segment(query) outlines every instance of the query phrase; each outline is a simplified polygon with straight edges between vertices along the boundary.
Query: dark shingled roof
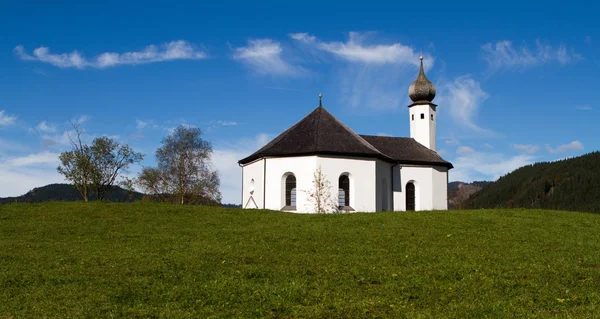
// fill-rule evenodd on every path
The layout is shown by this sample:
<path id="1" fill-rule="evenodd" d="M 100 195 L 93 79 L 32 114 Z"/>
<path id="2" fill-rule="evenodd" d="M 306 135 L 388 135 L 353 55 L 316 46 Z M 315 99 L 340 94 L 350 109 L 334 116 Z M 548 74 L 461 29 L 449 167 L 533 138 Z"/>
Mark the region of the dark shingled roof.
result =
<path id="1" fill-rule="evenodd" d="M 293 156 L 317 154 L 342 155 L 346 155 L 372 157 L 376 157 L 386 160 L 390 160 L 362 138 L 342 123 L 321 106 L 320 106 L 297 123 L 281 134 L 269 143 L 251 155 L 239 161 L 240 164 L 244 164 L 264 156 Z"/>
<path id="2" fill-rule="evenodd" d="M 424 146 L 412 138 L 396 137 L 377 136 L 359 135 L 365 140 L 379 150 L 383 154 L 391 158 L 398 163 L 403 164 L 423 164 L 443 166 L 450 168 L 454 168 L 452 164 L 442 159 L 438 153 Z"/>
<path id="3" fill-rule="evenodd" d="M 334 155 L 378 158 L 387 162 L 397 163 L 438 165 L 452 168 L 451 164 L 445 161 L 435 152 L 430 150 L 411 138 L 399 138 L 358 135 L 346 126 L 321 106 L 320 106 L 304 118 L 278 136 L 266 145 L 251 155 L 239 161 L 240 164 L 246 164 L 262 157 L 277 157 L 311 155 Z"/>

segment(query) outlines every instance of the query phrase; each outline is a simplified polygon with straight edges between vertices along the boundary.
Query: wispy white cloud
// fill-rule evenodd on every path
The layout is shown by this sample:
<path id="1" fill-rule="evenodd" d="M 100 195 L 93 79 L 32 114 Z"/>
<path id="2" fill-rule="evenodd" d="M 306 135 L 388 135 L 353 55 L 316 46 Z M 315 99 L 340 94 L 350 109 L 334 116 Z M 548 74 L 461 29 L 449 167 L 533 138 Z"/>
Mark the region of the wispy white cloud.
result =
<path id="1" fill-rule="evenodd" d="M 87 58 L 76 50 L 69 53 L 51 53 L 49 48 L 42 46 L 33 50 L 32 54 L 27 53 L 22 45 L 20 45 L 14 48 L 14 53 L 21 59 L 25 61 L 36 61 L 50 64 L 60 68 L 74 68 L 78 69 L 95 68 L 100 69 L 122 65 L 134 65 L 179 60 L 193 60 L 204 59 L 208 57 L 207 53 L 203 50 L 197 48 L 189 42 L 182 40 L 177 40 L 166 43 L 159 46 L 154 45 L 150 45 L 139 51 L 118 53 L 114 52 L 106 52 L 92 58 Z"/>
<path id="2" fill-rule="evenodd" d="M 58 160 L 59 153 L 48 152 L 46 151 L 41 153 L 31 154 L 27 155 L 27 156 L 12 158 L 5 161 L 5 164 L 12 167 L 20 167 L 41 164 L 58 165 L 59 161 Z"/>
<path id="3" fill-rule="evenodd" d="M 141 120 L 136 120 L 136 125 L 137 129 L 142 129 L 149 123 Z"/>
<path id="4" fill-rule="evenodd" d="M 307 33 L 294 33 L 290 34 L 291 38 L 303 44 L 311 46 L 316 49 L 327 52 L 340 59 L 351 62 L 358 62 L 368 64 L 407 64 L 419 67 L 419 55 L 412 47 L 400 43 L 378 44 L 373 44 L 369 43 L 372 39 L 372 33 L 349 32 L 349 39 L 345 42 L 335 41 L 328 42 L 319 40 L 318 38 Z M 434 62 L 434 58 L 428 57 L 428 62 L 427 67 L 430 68 Z"/>
<path id="5" fill-rule="evenodd" d="M 450 145 L 459 145 L 460 143 L 457 139 L 453 138 L 450 138 L 445 140 L 445 144 Z"/>
<path id="6" fill-rule="evenodd" d="M 455 168 L 449 171 L 449 177 L 450 181 L 456 181 L 471 182 L 477 180 L 495 180 L 504 175 L 511 172 L 520 167 L 534 163 L 535 157 L 528 154 L 524 154 L 513 156 L 507 156 L 501 153 L 481 152 L 472 152 L 458 157 L 451 161 Z"/>
<path id="7" fill-rule="evenodd" d="M 488 94 L 481 89 L 480 83 L 475 80 L 469 75 L 458 77 L 451 82 L 446 83 L 441 86 L 440 91 L 439 101 L 449 108 L 448 112 L 459 128 L 463 128 L 483 134 L 490 135 L 494 135 L 495 133 L 481 127 L 475 123 L 478 111 L 484 101 L 488 98 Z"/>
<path id="8" fill-rule="evenodd" d="M 71 120 L 71 123 L 78 125 L 80 125 L 90 120 L 90 117 L 87 115 L 80 115 Z"/>
<path id="9" fill-rule="evenodd" d="M 470 147 L 466 146 L 461 146 L 456 150 L 456 154 L 461 155 L 465 155 L 470 154 L 475 152 L 475 150 Z"/>
<path id="10" fill-rule="evenodd" d="M 46 121 L 41 121 L 36 128 L 37 130 L 44 133 L 51 133 L 56 132 L 56 128 L 54 125 L 46 123 L 48 122 Z"/>
<path id="11" fill-rule="evenodd" d="M 0 184 L 0 197 L 17 196 L 22 195 L 33 188 L 43 186 L 52 183 L 64 182 L 64 178 L 55 171 L 58 164 L 58 153 L 44 152 L 41 153 L 34 153 L 19 157 L 10 157 L 0 161 L 0 176 L 2 176 L 2 181 Z"/>
<path id="12" fill-rule="evenodd" d="M 304 74 L 306 70 L 283 59 L 283 49 L 280 43 L 271 39 L 250 39 L 247 46 L 236 48 L 233 54 L 233 59 L 245 65 L 257 74 L 262 75 L 291 76 L 298 76 Z"/>
<path id="13" fill-rule="evenodd" d="M 533 154 L 537 152 L 540 148 L 540 146 L 539 145 L 525 144 L 515 144 L 514 143 L 513 148 L 524 153 L 529 154 Z"/>
<path id="14" fill-rule="evenodd" d="M 579 110 L 588 111 L 594 109 L 589 105 L 582 105 L 574 107 Z"/>
<path id="15" fill-rule="evenodd" d="M 3 126 L 7 126 L 13 124 L 17 118 L 16 116 L 11 116 L 7 114 L 6 114 L 4 110 L 0 110 L 0 127 Z"/>
<path id="16" fill-rule="evenodd" d="M 222 126 L 236 126 L 240 123 L 233 121 L 224 121 L 220 120 L 216 122 Z"/>
<path id="17" fill-rule="evenodd" d="M 483 57 L 491 70 L 508 69 L 523 69 L 550 63 L 555 62 L 563 65 L 581 60 L 583 57 L 572 49 L 568 49 L 564 44 L 557 47 L 553 47 L 549 45 L 542 44 L 540 40 L 536 40 L 536 44 L 535 49 L 530 49 L 524 45 L 516 49 L 510 41 L 504 40 L 493 43 L 487 43 L 482 46 L 482 51 Z"/>
<path id="18" fill-rule="evenodd" d="M 569 151 L 580 151 L 584 150 L 584 145 L 579 141 L 575 140 L 570 143 L 561 145 L 555 148 L 553 148 L 548 144 L 546 144 L 546 150 L 552 154 L 561 153 Z"/>
<path id="19" fill-rule="evenodd" d="M 335 64 L 333 73 L 336 78 L 332 81 L 339 84 L 341 103 L 353 108 L 372 109 L 393 109 L 410 104 L 406 92 L 411 82 L 417 77 L 420 53 L 412 47 L 398 42 L 380 41 L 375 33 L 368 33 L 350 32 L 347 39 L 343 41 L 325 41 L 307 33 L 293 33 L 289 35 L 302 50 L 307 52 L 319 62 L 332 60 L 344 62 Z M 435 59 L 425 53 L 426 69 L 432 68 Z"/>
<path id="20" fill-rule="evenodd" d="M 485 144 L 482 144 L 482 146 L 488 149 L 492 149 L 494 148 L 491 144 L 487 143 L 483 143 Z"/>

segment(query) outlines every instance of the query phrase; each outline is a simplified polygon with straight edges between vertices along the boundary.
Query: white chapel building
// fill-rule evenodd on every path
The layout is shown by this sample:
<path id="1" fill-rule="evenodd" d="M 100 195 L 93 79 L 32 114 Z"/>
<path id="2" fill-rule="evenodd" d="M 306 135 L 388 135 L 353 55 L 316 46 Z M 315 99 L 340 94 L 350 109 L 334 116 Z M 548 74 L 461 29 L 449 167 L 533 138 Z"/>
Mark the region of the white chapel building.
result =
<path id="1" fill-rule="evenodd" d="M 345 125 L 320 105 L 305 117 L 256 152 L 239 161 L 242 171 L 242 207 L 309 213 L 315 212 L 314 202 L 306 193 L 313 188 L 313 173 L 320 168 L 330 183 L 331 198 L 336 202 L 340 210 L 362 212 L 426 210 L 447 210 L 448 170 L 454 167 L 436 152 L 436 104 L 432 103 L 436 93 L 435 86 L 425 77 L 422 58 L 418 77 L 409 87 L 409 96 L 413 103 L 409 106 L 410 137 L 394 137 L 359 135 Z"/>

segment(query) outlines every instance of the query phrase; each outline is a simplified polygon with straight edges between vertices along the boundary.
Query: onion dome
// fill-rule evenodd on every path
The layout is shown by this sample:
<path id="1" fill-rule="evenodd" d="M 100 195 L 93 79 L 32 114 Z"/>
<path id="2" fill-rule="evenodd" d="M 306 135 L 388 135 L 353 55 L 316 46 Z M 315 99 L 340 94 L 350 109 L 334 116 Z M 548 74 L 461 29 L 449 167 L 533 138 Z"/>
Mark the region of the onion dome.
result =
<path id="1" fill-rule="evenodd" d="M 421 55 L 420 60 L 420 70 L 419 74 L 417 78 L 410 86 L 408 91 L 410 99 L 416 104 L 419 103 L 431 103 L 435 97 L 436 91 L 435 87 L 431 81 L 429 81 L 425 75 L 423 67 L 423 58 Z"/>

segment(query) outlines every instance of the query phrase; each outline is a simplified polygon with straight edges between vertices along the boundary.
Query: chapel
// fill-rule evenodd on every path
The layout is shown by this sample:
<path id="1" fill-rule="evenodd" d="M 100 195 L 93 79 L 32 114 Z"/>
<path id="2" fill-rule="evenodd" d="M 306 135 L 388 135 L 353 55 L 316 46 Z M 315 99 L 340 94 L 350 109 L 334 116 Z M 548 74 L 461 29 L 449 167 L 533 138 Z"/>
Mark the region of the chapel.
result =
<path id="1" fill-rule="evenodd" d="M 266 209 L 305 213 L 315 213 L 316 202 L 308 195 L 314 192 L 314 174 L 319 169 L 330 186 L 329 190 L 334 210 L 363 212 L 394 211 L 447 210 L 448 170 L 453 168 L 452 164 L 444 160 L 436 151 L 436 105 L 432 102 L 436 94 L 435 86 L 426 78 L 423 66 L 423 57 L 421 57 L 420 70 L 416 79 L 409 87 L 408 94 L 413 103 L 409 105 L 410 137 L 397 137 L 362 135 L 355 133 L 324 108 L 320 99 L 319 106 L 301 120 L 255 152 L 239 161 L 242 171 L 242 208 Z"/>

